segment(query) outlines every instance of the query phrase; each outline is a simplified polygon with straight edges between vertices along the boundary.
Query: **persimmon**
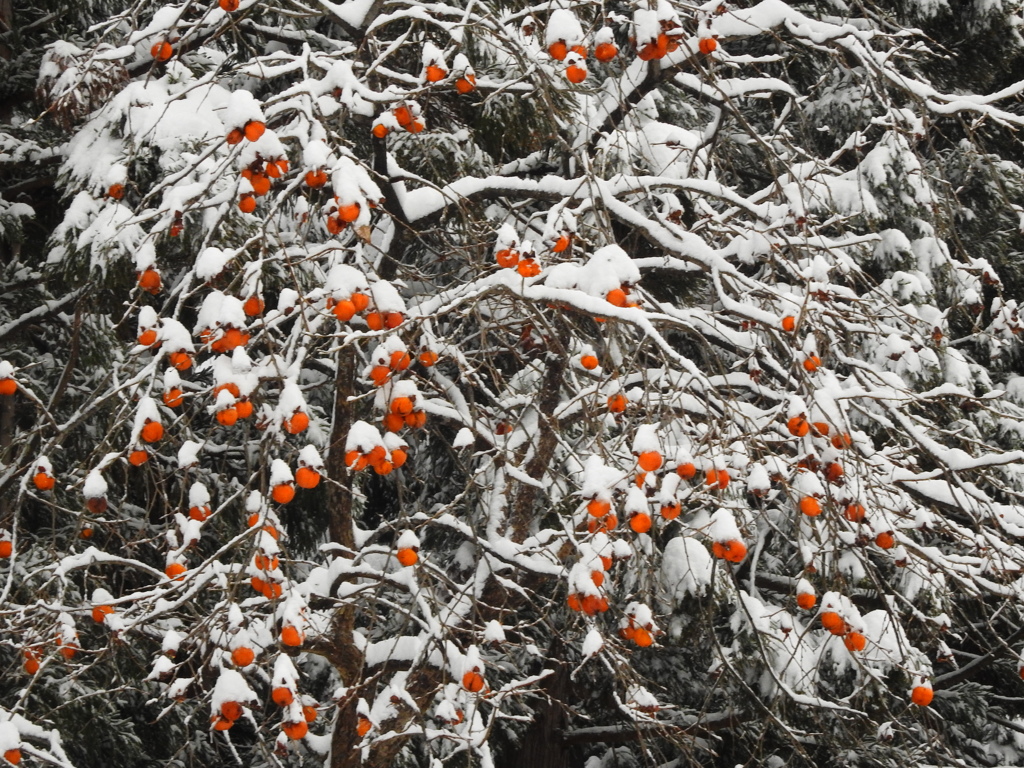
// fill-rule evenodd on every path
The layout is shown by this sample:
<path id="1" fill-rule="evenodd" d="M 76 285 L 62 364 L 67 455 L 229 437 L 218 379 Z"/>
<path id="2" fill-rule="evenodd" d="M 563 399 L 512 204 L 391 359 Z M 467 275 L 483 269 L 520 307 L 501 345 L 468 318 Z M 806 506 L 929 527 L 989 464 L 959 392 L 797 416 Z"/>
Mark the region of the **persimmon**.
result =
<path id="1" fill-rule="evenodd" d="M 160 422 L 147 419 L 140 432 L 140 438 L 147 443 L 153 443 L 158 441 L 164 436 L 164 428 Z"/>
<path id="2" fill-rule="evenodd" d="M 355 316 L 356 312 L 355 305 L 349 300 L 342 300 L 335 303 L 332 311 L 336 318 L 341 322 L 347 322 Z"/>
<path id="3" fill-rule="evenodd" d="M 255 656 L 255 652 L 250 648 L 245 646 L 241 646 L 234 649 L 231 655 L 232 661 L 236 666 L 245 667 L 253 663 Z"/>
<path id="4" fill-rule="evenodd" d="M 369 296 L 360 292 L 355 292 L 351 295 L 350 299 L 355 307 L 357 312 L 361 312 L 367 309 L 370 301 Z"/>
<path id="5" fill-rule="evenodd" d="M 933 689 L 929 686 L 917 686 L 912 689 L 911 698 L 912 703 L 923 708 L 929 706 L 932 702 L 934 695 Z"/>
<path id="6" fill-rule="evenodd" d="M 398 550 L 396 556 L 400 564 L 406 567 L 411 566 L 417 563 L 419 558 L 417 551 L 413 548 L 403 548 Z"/>
<path id="7" fill-rule="evenodd" d="M 560 40 L 549 45 L 548 50 L 549 55 L 554 59 L 558 61 L 564 60 L 568 54 L 569 50 L 565 40 Z"/>
<path id="8" fill-rule="evenodd" d="M 746 545 L 738 539 L 722 542 L 714 542 L 712 546 L 712 551 L 715 557 L 734 563 L 738 563 L 742 561 L 746 555 L 747 551 Z"/>
<path id="9" fill-rule="evenodd" d="M 503 249 L 496 252 L 495 256 L 496 262 L 501 268 L 511 268 L 516 267 L 519 261 L 519 253 L 512 249 Z"/>
<path id="10" fill-rule="evenodd" d="M 587 503 L 587 510 L 589 514 L 595 517 L 604 517 L 611 509 L 611 504 L 606 501 L 598 499 L 593 499 Z"/>
<path id="11" fill-rule="evenodd" d="M 540 274 L 541 268 L 535 259 L 529 258 L 525 258 L 520 261 L 516 268 L 517 272 L 523 277 L 526 278 L 535 277 Z"/>
<path id="12" fill-rule="evenodd" d="M 160 41 L 151 46 L 150 52 L 153 59 L 159 62 L 164 62 L 170 59 L 173 54 L 173 49 L 169 42 L 165 41 Z"/>
<path id="13" fill-rule="evenodd" d="M 267 555 L 262 553 L 258 553 L 254 556 L 253 565 L 257 570 L 264 571 L 271 571 L 276 570 L 279 566 L 279 558 L 275 555 Z"/>
<path id="14" fill-rule="evenodd" d="M 298 740 L 304 738 L 308 732 L 308 724 L 303 720 L 296 722 L 287 722 L 282 725 L 282 729 L 289 739 L 294 740 Z"/>
<path id="15" fill-rule="evenodd" d="M 38 491 L 47 491 L 52 490 L 55 484 L 55 478 L 46 472 L 40 471 L 33 476 L 33 482 Z"/>
<path id="16" fill-rule="evenodd" d="M 314 722 L 317 717 L 317 711 L 314 706 L 304 705 L 302 708 L 302 713 L 304 720 L 308 723 Z"/>
<path id="17" fill-rule="evenodd" d="M 677 474 L 683 479 L 691 479 L 695 477 L 696 473 L 696 465 L 692 462 L 683 462 L 677 465 L 676 470 Z"/>
<path id="18" fill-rule="evenodd" d="M 895 543 L 895 539 L 892 532 L 882 532 L 877 535 L 875 539 L 875 544 L 882 549 L 890 549 L 894 547 Z"/>
<path id="19" fill-rule="evenodd" d="M 378 365 L 371 368 L 369 376 L 374 385 L 379 387 L 384 385 L 391 376 L 392 371 L 388 366 Z"/>
<path id="20" fill-rule="evenodd" d="M 632 640 L 640 647 L 648 647 L 652 645 L 654 641 L 654 637 L 650 631 L 643 627 L 636 627 L 633 633 Z"/>
<path id="21" fill-rule="evenodd" d="M 390 460 L 395 469 L 401 468 L 406 462 L 408 458 L 407 450 L 398 448 L 391 451 Z"/>
<path id="22" fill-rule="evenodd" d="M 284 430 L 293 435 L 298 434 L 307 428 L 309 424 L 309 416 L 303 411 L 300 410 L 293 413 L 291 417 L 284 420 L 283 424 Z"/>
<path id="23" fill-rule="evenodd" d="M 368 313 L 365 317 L 365 320 L 370 330 L 378 331 L 384 329 L 384 316 L 381 312 L 376 311 Z"/>
<path id="24" fill-rule="evenodd" d="M 618 48 L 612 43 L 600 43 L 595 47 L 594 54 L 595 58 L 601 62 L 606 63 L 615 58 L 618 54 Z"/>
<path id="25" fill-rule="evenodd" d="M 448 75 L 448 71 L 438 65 L 431 64 L 426 67 L 426 81 L 431 83 L 443 81 Z"/>
<path id="26" fill-rule="evenodd" d="M 189 513 L 189 518 L 201 522 L 205 522 L 212 514 L 210 507 L 207 505 L 190 506 Z"/>
<path id="27" fill-rule="evenodd" d="M 302 633 L 294 626 L 290 624 L 283 627 L 280 635 L 281 643 L 286 646 L 293 647 L 301 646 L 304 640 Z"/>
<path id="28" fill-rule="evenodd" d="M 141 289 L 154 295 L 158 293 L 161 289 L 161 278 L 159 272 L 152 268 L 147 268 L 140 273 L 137 280 L 138 285 Z"/>
<path id="29" fill-rule="evenodd" d="M 476 80 L 475 75 L 471 73 L 468 73 L 455 81 L 455 85 L 456 89 L 459 94 L 465 95 L 475 90 L 476 86 Z"/>
<path id="30" fill-rule="evenodd" d="M 94 606 L 91 612 L 91 617 L 95 623 L 104 623 L 106 616 L 115 612 L 113 606 L 107 605 L 97 605 L 99 606 Z"/>
<path id="31" fill-rule="evenodd" d="M 638 464 L 644 471 L 651 472 L 658 470 L 662 465 L 663 459 L 659 451 L 644 451 L 638 455 Z"/>
<path id="32" fill-rule="evenodd" d="M 253 405 L 251 401 L 246 398 L 242 398 L 234 406 L 239 419 L 247 419 L 253 414 Z"/>
<path id="33" fill-rule="evenodd" d="M 858 503 L 851 503 L 844 509 L 844 516 L 848 521 L 856 523 L 861 523 L 865 520 L 866 512 L 865 507 Z"/>
<path id="34" fill-rule="evenodd" d="M 586 68 L 573 64 L 566 68 L 565 73 L 567 80 L 574 84 L 580 84 L 586 80 L 588 73 Z"/>
<path id="35" fill-rule="evenodd" d="M 120 200 L 124 197 L 125 191 L 124 184 L 116 183 L 109 186 L 107 192 L 108 197 L 115 200 Z"/>
<path id="36" fill-rule="evenodd" d="M 603 570 L 594 570 L 591 574 L 591 579 L 595 586 L 600 587 L 602 586 L 605 580 L 605 574 Z"/>
<path id="37" fill-rule="evenodd" d="M 192 357 L 186 352 L 182 350 L 173 352 L 168 355 L 168 362 L 176 369 L 180 371 L 186 370 L 192 366 Z"/>
<path id="38" fill-rule="evenodd" d="M 147 462 L 149 458 L 149 454 L 145 450 L 137 449 L 130 452 L 128 459 L 132 465 L 138 467 Z"/>
<path id="39" fill-rule="evenodd" d="M 139 345 L 148 347 L 155 343 L 157 339 L 157 333 L 155 329 L 145 329 L 138 337 L 137 341 Z"/>
<path id="40" fill-rule="evenodd" d="M 18 385 L 14 379 L 9 377 L 0 379 L 0 395 L 5 396 L 11 396 L 17 391 Z"/>
<path id="41" fill-rule="evenodd" d="M 812 431 L 815 435 L 824 437 L 829 435 L 830 427 L 826 422 L 812 422 L 811 427 Z"/>
<path id="42" fill-rule="evenodd" d="M 0 540 L 0 557 L 5 559 L 10 557 L 13 553 L 13 544 L 11 540 L 8 539 L 4 540 Z"/>
<path id="43" fill-rule="evenodd" d="M 240 4 L 239 0 L 219 0 L 219 7 L 226 12 L 232 12 L 237 10 Z"/>
<path id="44" fill-rule="evenodd" d="M 431 367 L 437 363 L 439 359 L 439 357 L 437 353 L 431 350 L 423 350 L 418 357 L 418 361 L 425 367 Z"/>
<path id="45" fill-rule="evenodd" d="M 216 413 L 216 421 L 223 426 L 229 427 L 237 423 L 238 417 L 237 407 L 232 406 L 220 409 Z"/>
<path id="46" fill-rule="evenodd" d="M 425 119 L 422 117 L 417 117 L 409 124 L 404 128 L 409 132 L 415 134 L 422 132 L 425 128 Z"/>
<path id="47" fill-rule="evenodd" d="M 608 410 L 613 413 L 621 413 L 625 411 L 627 406 L 627 401 L 624 395 L 619 392 L 608 397 L 607 402 Z"/>
<path id="48" fill-rule="evenodd" d="M 669 41 L 668 36 L 664 33 L 660 33 L 656 39 L 647 43 L 638 50 L 637 55 L 641 60 L 646 61 L 663 58 L 668 52 Z"/>
<path id="49" fill-rule="evenodd" d="M 808 434 L 810 427 L 806 419 L 801 416 L 794 416 L 787 421 L 787 428 L 790 433 L 791 434 L 798 437 L 803 437 Z"/>
<path id="50" fill-rule="evenodd" d="M 222 715 L 213 715 L 211 720 L 214 730 L 221 731 L 229 730 L 234 725 L 234 721 L 223 717 Z"/>
<path id="51" fill-rule="evenodd" d="M 832 437 L 831 442 L 832 446 L 838 450 L 842 450 L 848 448 L 852 445 L 852 439 L 849 433 L 838 433 Z"/>
<path id="52" fill-rule="evenodd" d="M 238 128 L 234 128 L 228 132 L 226 139 L 226 143 L 230 145 L 235 145 L 240 143 L 244 138 L 244 132 Z"/>
<path id="53" fill-rule="evenodd" d="M 285 504 L 289 503 L 294 499 L 295 493 L 295 486 L 291 483 L 281 483 L 274 486 L 272 493 L 272 497 L 275 502 L 281 504 Z"/>
<path id="54" fill-rule="evenodd" d="M 796 325 L 796 318 L 790 315 L 782 318 L 781 323 L 781 327 L 784 331 L 789 332 L 794 332 Z"/>
<path id="55" fill-rule="evenodd" d="M 660 508 L 660 513 L 663 518 L 670 521 L 675 519 L 681 514 L 681 506 L 677 503 L 673 502 L 673 503 L 662 505 Z"/>
<path id="56" fill-rule="evenodd" d="M 631 516 L 629 522 L 630 528 L 637 533 L 646 533 L 650 531 L 652 525 L 652 521 L 649 514 L 641 512 Z"/>
<path id="57" fill-rule="evenodd" d="M 165 567 L 165 574 L 169 579 L 176 580 L 180 580 L 182 576 L 187 570 L 186 566 L 184 564 L 177 562 L 172 562 Z"/>
<path id="58" fill-rule="evenodd" d="M 20 762 L 22 757 L 20 749 L 16 748 L 5 750 L 3 754 L 5 760 L 13 765 L 18 765 Z"/>
<path id="59" fill-rule="evenodd" d="M 356 732 L 359 737 L 364 737 L 372 728 L 372 724 L 370 720 L 362 715 L 358 715 L 357 721 Z"/>
<path id="60" fill-rule="evenodd" d="M 817 355 L 811 354 L 802 363 L 803 368 L 808 372 L 815 372 L 821 367 L 821 360 Z"/>
<path id="61" fill-rule="evenodd" d="M 23 667 L 24 671 L 30 675 L 34 675 L 39 671 L 40 665 L 38 652 L 36 650 L 29 648 L 23 649 L 23 656 L 25 660 Z"/>
<path id="62" fill-rule="evenodd" d="M 379 139 L 382 139 L 386 137 L 389 131 L 387 126 L 382 123 L 378 123 L 374 125 L 371 131 L 372 135 Z"/>
<path id="63" fill-rule="evenodd" d="M 256 208 L 256 201 L 254 196 L 248 192 L 240 196 L 238 203 L 238 209 L 244 213 L 253 213 Z"/>
<path id="64" fill-rule="evenodd" d="M 717 49 L 717 41 L 713 38 L 701 38 L 698 43 L 698 46 L 700 53 L 707 55 L 713 52 Z"/>
<path id="65" fill-rule="evenodd" d="M 843 639 L 845 647 L 851 652 L 863 651 L 866 646 L 866 639 L 864 635 L 858 632 L 853 631 L 846 634 Z"/>
<path id="66" fill-rule="evenodd" d="M 821 613 L 820 618 L 822 627 L 834 635 L 841 635 L 845 634 L 846 628 L 846 623 L 838 613 L 834 611 L 826 611 Z"/>
<path id="67" fill-rule="evenodd" d="M 570 610 L 577 612 L 582 612 L 582 601 L 580 595 L 575 593 L 570 593 L 567 598 L 567 604 Z"/>
<path id="68" fill-rule="evenodd" d="M 386 431 L 396 433 L 400 431 L 405 425 L 405 417 L 396 413 L 389 413 L 385 415 L 383 422 Z"/>
<path id="69" fill-rule="evenodd" d="M 411 110 L 408 106 L 403 104 L 393 109 L 392 112 L 395 119 L 399 126 L 404 128 L 411 124 L 414 118 Z"/>
<path id="70" fill-rule="evenodd" d="M 473 693 L 477 693 L 483 690 L 485 682 L 483 676 L 478 672 L 474 670 L 464 673 L 462 680 L 462 687 L 466 690 Z"/>
<path id="71" fill-rule="evenodd" d="M 321 477 L 317 471 L 308 467 L 299 467 L 295 473 L 295 481 L 298 486 L 305 489 L 310 489 L 314 488 L 319 484 Z"/>
<path id="72" fill-rule="evenodd" d="M 392 412 L 404 417 L 413 412 L 413 401 L 408 397 L 400 396 L 402 397 L 397 397 L 392 400 L 390 406 Z"/>
<path id="73" fill-rule="evenodd" d="M 727 470 L 718 470 L 711 468 L 706 471 L 705 476 L 705 485 L 710 488 L 716 488 L 719 490 L 725 490 L 728 486 L 731 479 Z"/>
<path id="74" fill-rule="evenodd" d="M 843 468 L 839 462 L 830 462 L 825 467 L 824 473 L 827 481 L 833 483 L 835 483 L 843 477 L 845 473 Z"/>
<path id="75" fill-rule="evenodd" d="M 233 701 L 225 701 L 220 708 L 220 715 L 227 720 L 236 721 L 243 715 L 243 708 L 241 703 Z"/>
<path id="76" fill-rule="evenodd" d="M 283 686 L 273 688 L 271 696 L 272 701 L 280 707 L 286 707 L 290 705 L 294 699 L 294 693 L 290 688 Z"/>
<path id="77" fill-rule="evenodd" d="M 243 131 L 247 140 L 251 142 L 255 142 L 265 134 L 266 127 L 264 122 L 256 120 L 250 120 L 244 126 Z"/>
<path id="78" fill-rule="evenodd" d="M 107 509 L 108 504 L 106 497 L 100 496 L 86 499 L 86 507 L 89 512 L 95 515 L 102 515 Z"/>
<path id="79" fill-rule="evenodd" d="M 561 253 L 567 250 L 571 242 L 570 236 L 563 234 L 558 237 L 551 250 L 555 253 Z"/>
<path id="80" fill-rule="evenodd" d="M 261 174 L 256 174 L 249 180 L 254 194 L 259 197 L 265 196 L 271 189 L 271 182 L 268 176 Z"/>
<path id="81" fill-rule="evenodd" d="M 361 206 L 358 202 L 355 202 L 350 204 L 341 205 L 338 210 L 338 216 L 344 223 L 352 223 L 359 217 Z"/>
<path id="82" fill-rule="evenodd" d="M 327 173 L 321 169 L 307 171 L 305 175 L 304 180 L 307 186 L 311 188 L 319 188 L 325 186 L 328 181 Z"/>
<path id="83" fill-rule="evenodd" d="M 810 517 L 815 517 L 821 514 L 822 509 L 819 500 L 812 496 L 804 496 L 799 503 L 799 508 L 802 513 Z"/>
<path id="84" fill-rule="evenodd" d="M 409 354 L 402 350 L 397 350 L 392 352 L 389 358 L 389 364 L 392 369 L 398 371 L 406 370 L 411 364 L 411 358 Z"/>
<path id="85" fill-rule="evenodd" d="M 804 610 L 809 610 L 813 609 L 817 601 L 816 595 L 809 592 L 798 593 L 796 600 L 798 607 Z"/>
<path id="86" fill-rule="evenodd" d="M 614 306 L 626 308 L 628 300 L 626 293 L 620 288 L 616 288 L 609 291 L 606 295 L 606 301 Z"/>
<path id="87" fill-rule="evenodd" d="M 418 429 L 425 426 L 427 418 L 426 412 L 421 410 L 422 411 L 415 411 L 405 417 L 406 426 L 414 429 Z"/>

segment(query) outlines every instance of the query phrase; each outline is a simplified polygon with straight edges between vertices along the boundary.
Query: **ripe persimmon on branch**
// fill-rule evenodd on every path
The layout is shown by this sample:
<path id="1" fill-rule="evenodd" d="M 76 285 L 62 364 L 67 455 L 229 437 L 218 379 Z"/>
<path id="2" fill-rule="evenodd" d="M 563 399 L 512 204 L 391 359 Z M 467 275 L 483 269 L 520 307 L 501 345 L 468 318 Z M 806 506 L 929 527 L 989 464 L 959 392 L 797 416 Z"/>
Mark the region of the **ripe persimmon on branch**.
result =
<path id="1" fill-rule="evenodd" d="M 1024 379 L 1018 376 L 1022 174 L 1013 10 L 993 7 L 966 27 L 937 5 L 655 2 L 539 4 L 214 0 L 176 4 L 109 0 L 68 19 L 34 51 L 40 112 L 19 114 L 0 133 L 1 168 L 0 229 L 6 302 L 0 304 L 0 656 L 8 666 L 0 696 L 0 748 L 10 763 L 25 758 L 68 767 L 111 763 L 106 734 L 117 733 L 123 763 L 493 766 L 827 764 L 840 754 L 865 765 L 1019 762 L 1024 504 Z M 26 162 L 59 158 L 60 204 L 21 184 Z M 959 59 L 955 35 L 999 39 L 1005 63 Z"/>

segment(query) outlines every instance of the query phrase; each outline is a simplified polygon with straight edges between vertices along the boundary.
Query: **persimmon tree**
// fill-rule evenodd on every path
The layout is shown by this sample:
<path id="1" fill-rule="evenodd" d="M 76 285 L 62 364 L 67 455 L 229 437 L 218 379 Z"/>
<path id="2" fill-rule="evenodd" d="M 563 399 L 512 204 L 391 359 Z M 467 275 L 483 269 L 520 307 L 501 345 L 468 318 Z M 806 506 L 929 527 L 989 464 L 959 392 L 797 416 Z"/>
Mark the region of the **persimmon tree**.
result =
<path id="1" fill-rule="evenodd" d="M 0 201 L 5 251 L 0 363 L 2 716 L 0 746 L 6 757 L 50 764 L 609 765 L 987 764 L 1022 760 L 1024 379 L 1017 377 L 1021 232 L 1019 11 L 996 4 L 966 21 L 938 4 L 622 3 L 537 4 L 250 0 L 86 6 L 92 23 L 46 46 L 38 68 L 39 113 L 22 108 L 3 135 L 6 164 L 59 159 L 60 215 L 44 246 L 19 236 L 35 211 L 10 190 Z M 1000 41 L 1002 59 L 986 69 L 934 39 L 952 30 Z"/>

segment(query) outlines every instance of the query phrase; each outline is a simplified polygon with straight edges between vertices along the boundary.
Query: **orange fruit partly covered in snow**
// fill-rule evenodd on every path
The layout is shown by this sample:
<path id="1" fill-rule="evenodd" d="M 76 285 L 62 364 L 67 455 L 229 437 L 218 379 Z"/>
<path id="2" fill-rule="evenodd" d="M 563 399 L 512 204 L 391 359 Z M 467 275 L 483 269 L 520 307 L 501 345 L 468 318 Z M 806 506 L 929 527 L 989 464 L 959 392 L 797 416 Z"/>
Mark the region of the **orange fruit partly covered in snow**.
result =
<path id="1" fill-rule="evenodd" d="M 251 664 L 255 658 L 255 653 L 251 648 L 244 646 L 240 646 L 232 651 L 231 657 L 234 664 L 240 667 L 245 667 Z"/>
<path id="2" fill-rule="evenodd" d="M 613 43 L 600 43 L 595 48 L 594 55 L 597 60 L 605 63 L 615 58 L 618 54 L 618 49 Z"/>
<path id="3" fill-rule="evenodd" d="M 3 754 L 5 760 L 13 765 L 17 765 L 20 763 L 22 755 L 20 749 L 16 748 L 12 748 L 5 751 Z"/>
<path id="4" fill-rule="evenodd" d="M 292 501 L 295 495 L 295 489 L 293 484 L 289 483 L 281 483 L 274 486 L 272 493 L 272 497 L 274 501 L 280 504 L 286 504 Z"/>
<path id="5" fill-rule="evenodd" d="M 448 73 L 444 68 L 433 64 L 426 67 L 426 82 L 439 82 L 445 79 Z"/>
<path id="6" fill-rule="evenodd" d="M 813 609 L 817 602 L 816 597 L 813 593 L 808 592 L 804 592 L 797 595 L 796 602 L 799 607 L 804 610 L 808 610 Z"/>
<path id="7" fill-rule="evenodd" d="M 663 460 L 659 451 L 643 451 L 638 457 L 638 465 L 645 471 L 651 472 L 657 470 L 662 466 Z"/>
<path id="8" fill-rule="evenodd" d="M 138 277 L 138 284 L 141 289 L 155 295 L 161 290 L 161 278 L 159 273 L 155 269 L 149 268 L 140 273 Z"/>
<path id="9" fill-rule="evenodd" d="M 281 707 L 285 707 L 291 704 L 294 699 L 293 691 L 289 688 L 284 686 L 280 686 L 272 689 L 272 699 L 274 703 Z"/>
<path id="10" fill-rule="evenodd" d="M 40 491 L 49 491 L 55 486 L 55 478 L 45 472 L 37 472 L 33 477 L 33 482 L 36 488 Z"/>
<path id="11" fill-rule="evenodd" d="M 156 421 L 147 420 L 140 432 L 140 436 L 143 441 L 147 443 L 157 442 L 163 437 L 164 429 L 161 423 Z"/>
<path id="12" fill-rule="evenodd" d="M 850 632 L 844 636 L 844 643 L 847 649 L 852 652 L 862 651 L 866 646 L 866 639 L 864 635 L 858 632 Z"/>
<path id="13" fill-rule="evenodd" d="M 551 57 L 556 60 L 561 61 L 565 59 L 569 52 L 567 44 L 564 40 L 560 40 L 551 44 L 548 48 L 548 52 Z"/>
<path id="14" fill-rule="evenodd" d="M 0 380 L 0 395 L 7 396 L 13 395 L 17 391 L 18 385 L 16 381 L 13 378 L 7 377 Z"/>
<path id="15" fill-rule="evenodd" d="M 462 685 L 464 689 L 473 693 L 479 693 L 484 687 L 484 679 L 480 673 L 474 670 L 465 673 L 462 679 Z"/>
<path id="16" fill-rule="evenodd" d="M 296 722 L 287 722 L 283 724 L 282 729 L 289 739 L 294 740 L 302 739 L 308 732 L 308 725 L 304 720 Z"/>
<path id="17" fill-rule="evenodd" d="M 650 515 L 646 513 L 637 513 L 630 518 L 629 523 L 631 529 L 638 533 L 646 533 L 650 531 L 652 525 L 652 521 Z"/>
<path id="18" fill-rule="evenodd" d="M 701 38 L 699 41 L 698 46 L 701 53 L 706 55 L 714 52 L 717 48 L 717 41 L 713 38 Z"/>
<path id="19" fill-rule="evenodd" d="M 219 7 L 226 12 L 232 12 L 237 10 L 240 4 L 239 0 L 219 0 Z"/>
<path id="20" fill-rule="evenodd" d="M 298 434 L 305 430 L 309 424 L 309 417 L 304 411 L 296 411 L 290 418 L 285 420 L 283 424 L 286 431 L 291 434 Z"/>
<path id="21" fill-rule="evenodd" d="M 251 142 L 257 141 L 265 133 L 266 127 L 262 121 L 252 120 L 247 122 L 243 130 L 245 138 Z"/>
<path id="22" fill-rule="evenodd" d="M 844 512 L 844 517 L 851 522 L 860 523 L 865 521 L 866 511 L 863 505 L 856 503 L 851 503 L 846 508 Z"/>
<path id="23" fill-rule="evenodd" d="M 153 59 L 159 62 L 163 62 L 169 60 L 173 54 L 173 47 L 166 41 L 162 41 L 154 44 L 151 48 L 151 55 Z"/>
<path id="24" fill-rule="evenodd" d="M 805 496 L 800 500 L 799 505 L 800 511 L 807 516 L 814 517 L 819 516 L 822 510 L 820 503 L 817 499 L 812 496 Z"/>
<path id="25" fill-rule="evenodd" d="M 294 625 L 287 625 L 282 628 L 280 639 L 283 645 L 294 647 L 301 646 L 304 639 L 301 632 Z"/>
<path id="26" fill-rule="evenodd" d="M 418 554 L 414 548 L 400 548 L 397 553 L 396 556 L 400 564 L 406 567 L 411 566 L 418 562 Z"/>
<path id="27" fill-rule="evenodd" d="M 781 326 L 784 331 L 789 332 L 794 332 L 796 325 L 796 318 L 793 316 L 784 316 L 781 321 Z"/>
<path id="28" fill-rule="evenodd" d="M 822 627 L 834 635 L 841 635 L 845 633 L 846 623 L 836 611 L 826 611 L 821 613 L 820 618 Z"/>
<path id="29" fill-rule="evenodd" d="M 607 402 L 608 410 L 613 413 L 620 413 L 624 412 L 627 406 L 627 401 L 625 396 L 619 392 L 608 397 Z"/>
<path id="30" fill-rule="evenodd" d="M 787 428 L 790 433 L 791 434 L 798 437 L 803 437 L 807 435 L 810 429 L 810 426 L 806 419 L 800 416 L 794 416 L 787 421 Z"/>
<path id="31" fill-rule="evenodd" d="M 611 504 L 607 501 L 596 499 L 592 499 L 587 505 L 587 509 L 590 515 L 597 517 L 604 517 L 611 509 Z"/>
<path id="32" fill-rule="evenodd" d="M 360 715 L 357 720 L 357 725 L 356 729 L 358 737 L 363 737 L 371 730 L 372 724 L 370 720 L 364 716 Z"/>
<path id="33" fill-rule="evenodd" d="M 314 488 L 319 484 L 321 477 L 317 471 L 307 467 L 301 467 L 296 470 L 295 476 L 296 484 L 300 487 L 306 489 L 310 489 Z"/>
<path id="34" fill-rule="evenodd" d="M 586 80 L 588 72 L 586 68 L 575 65 L 569 65 L 565 71 L 566 78 L 573 84 L 579 84 Z"/>
<path id="35" fill-rule="evenodd" d="M 928 686 L 917 686 L 912 689 L 911 700 L 915 705 L 923 707 L 929 706 L 933 700 L 934 694 L 932 688 Z"/>

